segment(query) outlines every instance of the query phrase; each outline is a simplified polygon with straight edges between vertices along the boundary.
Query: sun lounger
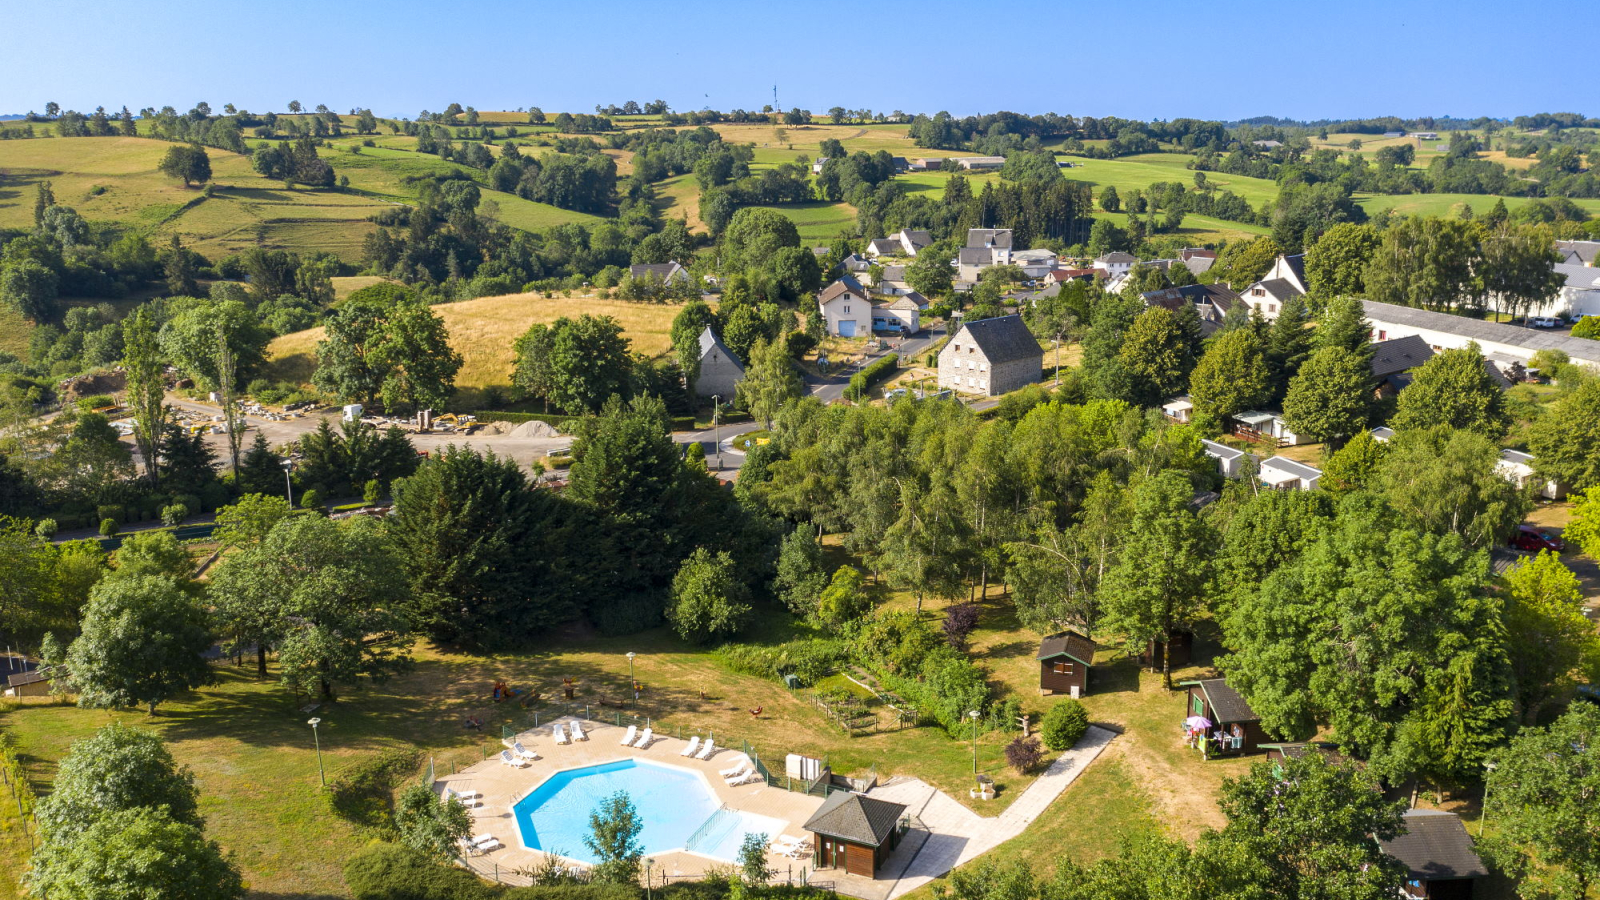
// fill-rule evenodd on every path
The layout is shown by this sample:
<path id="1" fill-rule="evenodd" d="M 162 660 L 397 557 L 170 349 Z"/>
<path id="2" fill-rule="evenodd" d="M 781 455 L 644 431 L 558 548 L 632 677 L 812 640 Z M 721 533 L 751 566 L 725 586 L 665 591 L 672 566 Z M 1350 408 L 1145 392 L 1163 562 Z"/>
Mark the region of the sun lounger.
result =
<path id="1" fill-rule="evenodd" d="M 647 727 L 641 735 L 639 739 L 633 746 L 642 749 L 648 747 L 653 739 L 653 732 L 651 728 Z"/>
<path id="2" fill-rule="evenodd" d="M 726 769 L 720 770 L 719 774 L 723 777 L 728 778 L 734 777 L 750 767 L 750 761 L 746 758 L 741 758 L 735 765 Z"/>
<path id="3" fill-rule="evenodd" d="M 692 755 L 700 749 L 700 737 L 697 735 L 692 737 L 684 749 L 680 752 L 680 756 L 688 757 Z"/>
<path id="4" fill-rule="evenodd" d="M 570 743 L 570 740 L 561 724 L 558 723 L 552 726 L 555 744 L 562 745 Z"/>
<path id="5" fill-rule="evenodd" d="M 500 754 L 500 759 L 503 764 L 509 765 L 515 767 L 522 767 L 530 764 L 527 760 L 514 756 L 510 750 L 502 750 Z"/>
<path id="6" fill-rule="evenodd" d="M 632 746 L 638 735 L 637 725 L 630 725 L 619 743 L 624 746 Z"/>
<path id="7" fill-rule="evenodd" d="M 747 765 L 742 764 L 735 770 L 723 775 L 726 781 L 731 785 L 735 783 L 740 779 L 749 774 L 751 770 Z"/>
<path id="8" fill-rule="evenodd" d="M 446 788 L 447 792 L 452 792 L 457 796 L 464 800 L 482 799 L 483 795 L 481 792 L 474 790 L 458 790 L 451 788 Z"/>
<path id="9" fill-rule="evenodd" d="M 717 750 L 712 739 L 707 739 L 700 751 L 694 755 L 694 758 L 702 760 L 709 759 Z"/>
<path id="10" fill-rule="evenodd" d="M 493 850 L 502 848 L 504 846 L 494 835 L 488 834 L 484 834 L 475 837 L 471 839 L 473 846 L 480 852 L 487 852 Z"/>
<path id="11" fill-rule="evenodd" d="M 740 786 L 764 779 L 760 772 L 752 769 L 739 777 L 728 781 L 729 786 Z"/>
<path id="12" fill-rule="evenodd" d="M 452 799 L 461 803 L 468 808 L 475 808 L 481 806 L 482 802 L 475 792 L 470 797 L 446 787 L 444 792 L 443 799 L 447 801 Z"/>
<path id="13" fill-rule="evenodd" d="M 512 750 L 515 755 L 525 760 L 532 761 L 540 758 L 537 753 L 527 749 L 518 741 L 513 744 Z"/>
<path id="14" fill-rule="evenodd" d="M 575 720 L 570 725 L 571 739 L 577 740 L 588 741 L 588 735 L 583 731 L 579 722 Z"/>

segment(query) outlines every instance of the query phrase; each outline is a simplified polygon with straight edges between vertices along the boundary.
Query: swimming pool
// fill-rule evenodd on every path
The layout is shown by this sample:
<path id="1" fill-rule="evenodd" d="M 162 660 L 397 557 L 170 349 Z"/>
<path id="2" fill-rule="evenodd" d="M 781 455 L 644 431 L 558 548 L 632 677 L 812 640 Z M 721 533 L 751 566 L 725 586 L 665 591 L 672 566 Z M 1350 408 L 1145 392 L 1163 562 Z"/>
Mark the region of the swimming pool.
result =
<path id="1" fill-rule="evenodd" d="M 680 849 L 732 862 L 746 834 L 763 833 L 775 838 L 787 824 L 780 820 L 721 807 L 705 778 L 693 770 L 633 758 L 556 773 L 514 805 L 513 812 L 524 846 L 592 865 L 599 862 L 583 841 L 590 833 L 589 814 L 602 800 L 621 790 L 629 795 L 643 823 L 639 838 L 646 856 Z"/>

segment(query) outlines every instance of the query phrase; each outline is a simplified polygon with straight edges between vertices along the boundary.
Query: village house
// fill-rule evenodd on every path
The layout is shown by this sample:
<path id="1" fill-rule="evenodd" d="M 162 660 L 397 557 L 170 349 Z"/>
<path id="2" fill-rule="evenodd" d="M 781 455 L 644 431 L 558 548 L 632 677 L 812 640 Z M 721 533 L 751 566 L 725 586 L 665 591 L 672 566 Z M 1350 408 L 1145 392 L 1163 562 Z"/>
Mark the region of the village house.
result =
<path id="1" fill-rule="evenodd" d="M 1186 730 L 1204 737 L 1203 750 L 1208 756 L 1252 753 L 1268 738 L 1260 723 L 1260 719 L 1245 699 L 1229 686 L 1225 678 L 1182 681 L 1178 685 L 1186 689 L 1184 715 Z M 1189 727 L 1189 722 L 1198 728 Z"/>
<path id="2" fill-rule="evenodd" d="M 931 233 L 925 230 L 904 229 L 890 236 L 890 240 L 896 241 L 901 246 L 901 254 L 910 257 L 915 257 L 919 251 L 933 244 Z"/>
<path id="3" fill-rule="evenodd" d="M 966 246 L 957 252 L 957 280 L 975 282 L 982 270 L 994 265 L 1007 265 L 1012 263 L 1013 233 L 1010 229 L 974 229 L 968 230 Z"/>
<path id="4" fill-rule="evenodd" d="M 1600 342 L 1529 328 L 1512 326 L 1440 312 L 1362 300 L 1364 314 L 1372 326 L 1372 338 L 1379 342 L 1415 335 L 1421 337 L 1433 351 L 1462 348 L 1475 343 L 1486 357 L 1503 361 L 1515 361 L 1525 366 L 1536 352 L 1543 349 L 1561 350 L 1575 363 L 1600 366 Z"/>
<path id="5" fill-rule="evenodd" d="M 693 385 L 695 394 L 702 397 L 716 396 L 722 399 L 728 399 L 734 396 L 736 386 L 745 375 L 744 365 L 722 342 L 709 325 L 702 332 L 699 338 L 700 353 L 698 374 Z"/>
<path id="6" fill-rule="evenodd" d="M 1404 865 L 1407 870 L 1407 881 L 1400 893 L 1409 900 L 1471 900 L 1476 880 L 1489 875 L 1464 825 L 1456 814 L 1436 809 L 1409 809 L 1402 815 L 1402 832 L 1392 839 L 1378 842 L 1384 852 Z"/>
<path id="7" fill-rule="evenodd" d="M 1298 445 L 1302 440 L 1290 430 L 1280 414 L 1275 412 L 1255 410 L 1236 413 L 1229 417 L 1224 423 L 1231 433 L 1246 440 L 1259 442 L 1278 447 Z"/>
<path id="8" fill-rule="evenodd" d="M 1241 296 L 1251 309 L 1257 312 L 1268 321 L 1274 321 L 1289 298 L 1303 296 L 1310 291 L 1304 270 L 1304 254 L 1279 255 L 1272 268 L 1261 279 L 1246 288 Z"/>
<path id="9" fill-rule="evenodd" d="M 40 671 L 34 670 L 8 676 L 4 696 L 9 697 L 41 697 L 50 695 L 51 678 Z"/>
<path id="10" fill-rule="evenodd" d="M 903 805 L 848 791 L 838 791 L 829 795 L 802 828 L 813 835 L 813 865 L 820 869 L 843 869 L 849 874 L 873 879 L 897 846 L 903 833 L 902 822 L 906 809 Z"/>
<path id="11" fill-rule="evenodd" d="M 1256 459 L 1252 454 L 1217 442 L 1202 439 L 1203 452 L 1209 457 L 1217 461 L 1219 474 L 1228 479 L 1236 479 L 1244 474 L 1246 461 Z"/>
<path id="12" fill-rule="evenodd" d="M 1201 248 L 1184 248 L 1178 252 L 1178 259 L 1197 277 L 1210 269 L 1214 264 L 1217 258 L 1217 253 L 1212 250 Z"/>
<path id="13" fill-rule="evenodd" d="M 842 337 L 869 336 L 872 325 L 872 302 L 866 289 L 852 277 L 846 276 L 828 285 L 818 296 L 818 304 L 828 333 Z"/>
<path id="14" fill-rule="evenodd" d="M 1536 495 L 1548 500 L 1559 500 L 1567 495 L 1567 486 L 1554 480 L 1539 477 L 1536 470 L 1536 461 L 1533 455 L 1520 451 L 1507 449 L 1501 451 L 1495 470 L 1501 477 L 1520 488 L 1526 488 L 1532 485 Z"/>
<path id="15" fill-rule="evenodd" d="M 1063 284 L 1068 281 L 1076 280 L 1083 281 L 1092 281 L 1097 271 L 1092 268 L 1056 268 L 1046 274 L 1046 280 L 1054 284 Z"/>
<path id="16" fill-rule="evenodd" d="M 1390 396 L 1407 386 L 1411 380 L 1410 371 L 1424 364 L 1436 354 L 1420 336 L 1411 335 L 1406 337 L 1376 342 L 1371 367 L 1376 391 L 1381 396 Z"/>
<path id="17" fill-rule="evenodd" d="M 880 267 L 880 271 L 872 286 L 875 292 L 884 294 L 897 295 L 908 293 L 912 290 L 906 280 L 906 266 L 900 265 L 887 265 Z"/>
<path id="18" fill-rule="evenodd" d="M 675 261 L 659 264 L 636 264 L 629 267 L 629 276 L 635 280 L 648 279 L 653 279 L 663 284 L 680 283 L 685 283 L 689 281 L 691 276 L 688 270 Z"/>
<path id="19" fill-rule="evenodd" d="M 962 393 L 998 396 L 1039 381 L 1042 374 L 1043 350 L 1017 314 L 963 324 L 940 352 L 938 358 L 938 386 Z"/>
<path id="20" fill-rule="evenodd" d="M 1137 257 L 1122 251 L 1113 251 L 1094 259 L 1092 268 L 1103 274 L 1109 280 L 1126 276 L 1139 261 Z"/>
<path id="21" fill-rule="evenodd" d="M 898 242 L 890 238 L 878 238 L 870 241 L 864 251 L 864 255 L 871 259 L 875 259 L 885 256 L 899 256 L 902 248 Z"/>
<path id="22" fill-rule="evenodd" d="M 1068 694 L 1075 699 L 1086 694 L 1096 646 L 1090 639 L 1074 631 L 1068 630 L 1042 638 L 1036 658 L 1040 665 L 1040 695 Z"/>
<path id="23" fill-rule="evenodd" d="M 1600 241 L 1574 240 L 1556 240 L 1557 251 L 1562 255 L 1561 263 L 1566 265 L 1587 266 L 1596 266 L 1596 261 L 1600 256 Z"/>
<path id="24" fill-rule="evenodd" d="M 1323 473 L 1320 469 L 1282 456 L 1274 456 L 1261 462 L 1258 477 L 1262 483 L 1274 489 L 1285 490 L 1303 490 L 1307 491 L 1316 489 Z"/>
<path id="25" fill-rule="evenodd" d="M 1239 301 L 1239 296 L 1221 284 L 1197 284 L 1180 287 L 1172 287 L 1143 293 L 1141 296 L 1147 307 L 1161 306 L 1176 312 L 1181 311 L 1185 305 L 1192 305 L 1201 320 L 1204 335 L 1209 336 L 1219 330 L 1226 315 Z"/>
<path id="26" fill-rule="evenodd" d="M 1058 258 L 1055 253 L 1047 249 L 1040 248 L 1012 252 L 1012 263 L 1021 268 L 1025 276 L 1035 279 L 1044 277 L 1056 267 Z"/>
<path id="27" fill-rule="evenodd" d="M 813 175 L 820 175 L 825 165 L 829 161 L 829 157 L 818 157 L 812 164 L 811 168 Z"/>
<path id="28" fill-rule="evenodd" d="M 1163 414 L 1169 419 L 1179 424 L 1187 424 L 1192 420 L 1193 403 L 1189 395 L 1183 395 L 1165 403 L 1162 407 Z"/>
<path id="29" fill-rule="evenodd" d="M 872 326 L 874 332 L 892 332 L 906 334 L 916 334 L 922 330 L 920 316 L 926 304 L 920 304 L 909 295 L 901 295 L 890 301 L 876 303 L 872 310 Z"/>

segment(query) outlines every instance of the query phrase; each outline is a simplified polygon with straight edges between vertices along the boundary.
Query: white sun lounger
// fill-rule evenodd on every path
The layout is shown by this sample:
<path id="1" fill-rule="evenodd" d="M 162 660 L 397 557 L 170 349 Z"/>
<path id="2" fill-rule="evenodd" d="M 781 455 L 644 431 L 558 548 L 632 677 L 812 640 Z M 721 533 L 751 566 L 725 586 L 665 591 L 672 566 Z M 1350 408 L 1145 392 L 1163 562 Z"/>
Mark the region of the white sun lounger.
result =
<path id="1" fill-rule="evenodd" d="M 728 780 L 729 786 L 739 786 L 763 780 L 765 778 L 756 769 L 752 769 L 737 778 Z"/>
<path id="2" fill-rule="evenodd" d="M 653 730 L 649 727 L 647 727 L 633 746 L 642 749 L 648 747 L 653 738 Z"/>
<path id="3" fill-rule="evenodd" d="M 748 774 L 750 770 L 747 763 L 742 763 L 731 770 L 724 770 L 721 774 L 731 785 L 741 778 Z"/>
<path id="4" fill-rule="evenodd" d="M 472 838 L 473 847 L 480 852 L 487 852 L 493 850 L 502 848 L 504 846 L 494 835 L 488 834 L 484 834 Z"/>
<path id="5" fill-rule="evenodd" d="M 515 767 L 521 767 L 531 765 L 527 760 L 514 756 L 510 750 L 502 750 L 500 754 L 500 759 L 503 764 L 509 765 Z"/>
<path id="6" fill-rule="evenodd" d="M 570 725 L 571 739 L 577 740 L 588 741 L 588 735 L 583 731 L 579 722 L 575 719 Z"/>
<path id="7" fill-rule="evenodd" d="M 481 806 L 482 802 L 475 792 L 470 797 L 462 793 L 459 793 L 447 787 L 444 792 L 443 799 L 446 801 L 453 799 L 461 803 L 468 808 L 475 808 Z"/>
<path id="8" fill-rule="evenodd" d="M 558 723 L 552 726 L 555 743 L 559 745 L 569 744 L 570 740 L 561 724 Z"/>
<path id="9" fill-rule="evenodd" d="M 630 725 L 619 743 L 624 746 L 632 746 L 638 735 L 637 725 Z"/>
<path id="10" fill-rule="evenodd" d="M 734 777 L 750 767 L 750 760 L 746 757 L 742 757 L 735 765 L 725 769 L 720 770 L 719 774 L 723 777 L 728 778 Z"/>
<path id="11" fill-rule="evenodd" d="M 690 740 L 684 749 L 680 752 L 680 756 L 688 757 L 698 751 L 700 746 L 700 739 L 698 735 L 694 735 Z"/>
<path id="12" fill-rule="evenodd" d="M 446 791 L 454 794 L 464 800 L 482 799 L 483 795 L 481 792 L 474 790 L 458 790 L 447 787 Z"/>
<path id="13" fill-rule="evenodd" d="M 518 741 L 513 744 L 512 750 L 515 755 L 522 759 L 530 761 L 540 759 L 537 753 L 527 749 Z"/>
<path id="14" fill-rule="evenodd" d="M 704 760 L 710 758 L 717 750 L 712 739 L 707 739 L 700 751 L 694 755 L 694 758 Z"/>

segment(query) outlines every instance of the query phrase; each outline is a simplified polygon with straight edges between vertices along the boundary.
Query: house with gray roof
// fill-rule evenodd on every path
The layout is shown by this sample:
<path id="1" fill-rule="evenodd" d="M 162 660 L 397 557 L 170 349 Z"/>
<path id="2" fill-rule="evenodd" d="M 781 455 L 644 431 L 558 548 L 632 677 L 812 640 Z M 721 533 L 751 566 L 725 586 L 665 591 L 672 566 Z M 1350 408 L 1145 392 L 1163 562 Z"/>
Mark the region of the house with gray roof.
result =
<path id="1" fill-rule="evenodd" d="M 897 846 L 903 833 L 902 823 L 907 806 L 848 791 L 831 793 L 801 828 L 813 835 L 813 865 L 820 869 L 843 869 L 849 874 L 873 879 Z"/>
<path id="2" fill-rule="evenodd" d="M 915 257 L 919 251 L 933 244 L 933 239 L 929 231 L 916 229 L 903 229 L 899 232 L 890 235 L 890 239 L 900 244 L 902 255 Z"/>
<path id="3" fill-rule="evenodd" d="M 846 275 L 829 285 L 818 294 L 818 303 L 828 334 L 844 337 L 866 337 L 870 335 L 872 326 L 872 301 L 868 293 L 857 280 Z"/>
<path id="4" fill-rule="evenodd" d="M 699 337 L 700 354 L 699 371 L 693 386 L 695 394 L 702 397 L 716 396 L 724 400 L 731 399 L 734 395 L 736 386 L 745 375 L 744 365 L 724 344 L 711 327 L 707 326 Z"/>
<path id="5" fill-rule="evenodd" d="M 1043 349 L 1018 315 L 1005 316 L 964 323 L 940 352 L 938 358 L 938 387 L 959 393 L 998 396 L 1039 381 L 1042 374 Z"/>
<path id="6" fill-rule="evenodd" d="M 902 251 L 900 243 L 892 238 L 878 238 L 869 242 L 864 252 L 867 257 L 875 259 L 884 256 L 898 256 Z"/>
<path id="7" fill-rule="evenodd" d="M 653 279 L 663 284 L 667 284 L 675 282 L 687 282 L 691 277 L 688 270 L 675 261 L 659 264 L 636 264 L 629 267 L 629 276 L 635 280 L 644 279 Z"/>
<path id="8" fill-rule="evenodd" d="M 919 304 L 909 296 L 903 295 L 888 301 L 874 304 L 872 311 L 873 331 L 906 334 L 916 334 L 922 330 L 920 316 L 924 306 Z"/>
<path id="9" fill-rule="evenodd" d="M 1255 459 L 1253 454 L 1213 441 L 1202 439 L 1203 453 L 1217 462 L 1219 472 L 1224 478 L 1233 479 L 1241 477 L 1244 473 L 1247 461 Z"/>
<path id="10" fill-rule="evenodd" d="M 1320 469 L 1282 456 L 1274 456 L 1261 462 L 1258 477 L 1262 483 L 1274 489 L 1287 490 L 1315 490 L 1323 473 Z"/>
<path id="11" fill-rule="evenodd" d="M 1040 663 L 1040 690 L 1042 695 L 1067 694 L 1075 698 L 1086 694 L 1097 645 L 1087 637 L 1075 631 L 1069 630 L 1043 637 L 1035 658 Z"/>
<path id="12" fill-rule="evenodd" d="M 1201 248 L 1184 248 L 1179 251 L 1178 259 L 1197 277 L 1210 269 L 1214 264 L 1217 258 L 1217 251 Z"/>
<path id="13" fill-rule="evenodd" d="M 1592 265 L 1556 264 L 1553 269 L 1565 280 L 1557 297 L 1542 310 L 1533 310 L 1534 315 L 1549 315 L 1562 314 L 1574 318 L 1600 314 L 1600 269 Z"/>
<path id="14" fill-rule="evenodd" d="M 1562 256 L 1562 263 L 1568 265 L 1595 266 L 1600 258 L 1600 241 L 1574 240 L 1556 240 L 1556 248 Z"/>
<path id="15" fill-rule="evenodd" d="M 1559 500 L 1567 495 L 1567 486 L 1555 480 L 1540 477 L 1537 471 L 1536 458 L 1528 453 L 1511 449 L 1501 450 L 1495 469 L 1496 473 L 1519 488 L 1526 488 L 1531 485 L 1538 496 L 1550 500 Z"/>
<path id="16" fill-rule="evenodd" d="M 1441 312 L 1362 300 L 1364 314 L 1372 326 L 1374 340 L 1380 342 L 1413 335 L 1421 337 L 1434 351 L 1463 348 L 1475 342 L 1486 358 L 1498 354 L 1525 364 L 1541 349 L 1561 350 L 1575 363 L 1600 367 L 1600 342 L 1536 329 L 1512 326 Z"/>
<path id="17" fill-rule="evenodd" d="M 1432 349 L 1420 336 L 1412 335 L 1374 343 L 1374 353 L 1371 365 L 1373 378 L 1379 392 L 1385 396 L 1399 392 L 1411 382 L 1409 372 L 1425 363 L 1435 355 Z"/>
<path id="18" fill-rule="evenodd" d="M 959 157 L 955 160 L 961 168 L 968 171 L 997 169 L 1002 167 L 1006 161 L 1004 156 L 977 156 L 975 157 Z"/>
<path id="19" fill-rule="evenodd" d="M 1379 844 L 1385 853 L 1399 861 L 1407 869 L 1407 881 L 1400 893 L 1411 900 L 1470 900 L 1475 881 L 1489 874 L 1460 818 L 1453 813 L 1434 809 L 1411 809 L 1402 814 L 1402 832 L 1390 840 L 1380 840 Z"/>
<path id="20" fill-rule="evenodd" d="M 1246 288 L 1242 295 L 1249 306 L 1269 321 L 1275 320 L 1288 298 L 1303 296 L 1310 291 L 1304 268 L 1304 254 L 1279 255 L 1272 268 L 1260 280 Z"/>

